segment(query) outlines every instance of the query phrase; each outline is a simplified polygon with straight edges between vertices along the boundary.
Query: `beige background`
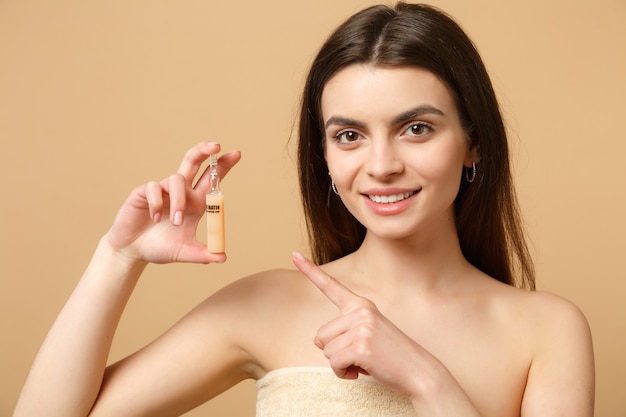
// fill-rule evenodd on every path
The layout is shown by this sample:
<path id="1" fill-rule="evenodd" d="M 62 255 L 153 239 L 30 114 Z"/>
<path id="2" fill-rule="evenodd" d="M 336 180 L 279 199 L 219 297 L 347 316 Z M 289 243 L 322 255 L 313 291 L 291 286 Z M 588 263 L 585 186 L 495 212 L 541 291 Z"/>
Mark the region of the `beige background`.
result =
<path id="1" fill-rule="evenodd" d="M 43 337 L 85 266 L 99 237 L 105 232 L 123 199 L 134 185 L 173 173 L 186 149 L 201 139 L 221 141 L 225 150 L 241 149 L 244 160 L 223 184 L 228 200 L 227 220 L 229 264 L 216 266 L 171 265 L 149 267 L 122 321 L 112 355 L 114 360 L 145 344 L 208 294 L 238 277 L 271 267 L 288 267 L 292 249 L 306 250 L 296 185 L 291 136 L 303 74 L 320 42 L 341 19 L 372 2 L 359 0 L 274 0 L 242 2 L 121 0 L 95 2 L 73 1 L 0 0 L 0 329 L 0 415 L 9 415 L 31 362 Z M 515 173 L 538 267 L 538 288 L 558 293 L 576 302 L 586 313 L 594 333 L 597 362 L 597 416 L 626 417 L 626 397 L 622 391 L 626 377 L 626 322 L 624 257 L 626 253 L 626 138 L 624 124 L 626 108 L 626 0 L 564 1 L 441 0 L 433 2 L 458 18 L 477 44 L 491 73 L 512 135 Z M 253 416 L 254 384 L 248 381 L 188 415 Z"/>

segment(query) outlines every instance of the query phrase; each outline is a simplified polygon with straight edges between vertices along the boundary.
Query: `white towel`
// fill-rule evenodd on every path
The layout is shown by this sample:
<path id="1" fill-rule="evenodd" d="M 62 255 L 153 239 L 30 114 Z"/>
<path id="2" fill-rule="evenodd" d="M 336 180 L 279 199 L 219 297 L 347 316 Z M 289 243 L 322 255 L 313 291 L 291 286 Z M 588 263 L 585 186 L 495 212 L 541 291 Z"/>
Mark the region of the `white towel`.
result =
<path id="1" fill-rule="evenodd" d="M 316 367 L 294 367 L 275 370 L 268 373 L 256 382 L 257 394 L 256 417 L 308 417 L 331 416 L 354 417 L 416 417 L 410 400 L 367 376 L 360 376 L 355 380 L 344 380 L 336 377 L 330 368 Z"/>

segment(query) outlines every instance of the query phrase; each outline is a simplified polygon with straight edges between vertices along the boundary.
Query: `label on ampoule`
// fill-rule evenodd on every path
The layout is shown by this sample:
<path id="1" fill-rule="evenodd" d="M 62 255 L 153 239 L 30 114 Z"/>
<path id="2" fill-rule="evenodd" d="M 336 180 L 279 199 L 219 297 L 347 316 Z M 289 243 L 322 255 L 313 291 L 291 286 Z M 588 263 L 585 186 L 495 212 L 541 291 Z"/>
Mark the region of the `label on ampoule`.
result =
<path id="1" fill-rule="evenodd" d="M 224 206 L 224 195 L 220 193 L 218 194 L 206 194 L 206 209 L 207 231 L 207 246 L 210 253 L 223 253 L 225 249 Z"/>

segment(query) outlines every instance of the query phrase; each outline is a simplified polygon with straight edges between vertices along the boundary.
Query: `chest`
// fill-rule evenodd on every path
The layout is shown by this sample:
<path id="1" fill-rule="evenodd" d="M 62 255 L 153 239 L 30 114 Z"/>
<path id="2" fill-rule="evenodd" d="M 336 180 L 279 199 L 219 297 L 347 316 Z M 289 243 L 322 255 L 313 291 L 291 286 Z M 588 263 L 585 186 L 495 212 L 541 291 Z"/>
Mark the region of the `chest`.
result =
<path id="1" fill-rule="evenodd" d="M 416 342 L 443 363 L 473 401 L 486 415 L 511 416 L 518 415 L 525 385 L 531 356 L 531 349 L 524 337 L 523 329 L 483 309 L 446 309 L 442 310 L 432 309 L 428 311 L 417 308 L 381 308 L 381 312 L 407 337 Z M 323 352 L 314 345 L 314 339 L 320 327 L 337 318 L 339 314 L 334 306 L 314 308 L 298 309 L 277 317 L 267 335 L 267 339 L 258 345 L 257 357 L 263 369 L 268 370 L 305 366 L 317 366 L 328 367 L 329 363 Z M 396 354 L 391 345 L 388 355 Z"/>

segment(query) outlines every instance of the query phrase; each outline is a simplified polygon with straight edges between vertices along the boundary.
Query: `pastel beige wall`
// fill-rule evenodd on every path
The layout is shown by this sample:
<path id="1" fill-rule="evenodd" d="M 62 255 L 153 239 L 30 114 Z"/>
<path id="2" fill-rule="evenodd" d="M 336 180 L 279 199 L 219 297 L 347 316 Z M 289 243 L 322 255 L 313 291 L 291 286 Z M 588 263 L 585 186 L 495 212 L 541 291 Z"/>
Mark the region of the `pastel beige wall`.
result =
<path id="1" fill-rule="evenodd" d="M 0 262 L 0 415 L 9 415 L 37 348 L 82 271 L 98 238 L 106 231 L 119 205 L 133 186 L 150 179 L 159 179 L 174 171 L 184 151 L 198 140 L 218 140 L 226 150 L 241 149 L 244 160 L 223 184 L 228 198 L 227 220 L 229 263 L 217 266 L 174 265 L 149 267 L 124 316 L 112 354 L 113 361 L 145 344 L 210 293 L 238 277 L 271 267 L 288 267 L 292 249 L 306 249 L 299 206 L 291 138 L 303 74 L 321 40 L 342 18 L 372 2 L 352 0 L 214 2 L 210 1 L 165 2 L 113 0 L 108 2 L 0 0 Z M 598 374 L 597 416 L 626 416 L 626 399 L 622 389 L 626 376 L 626 308 L 623 303 L 626 286 L 623 258 L 626 254 L 625 139 L 623 124 L 626 107 L 626 0 L 504 2 L 496 0 L 442 0 L 434 3 L 455 16 L 475 39 L 493 77 L 512 136 L 516 179 L 536 257 L 540 289 L 556 292 L 576 302 L 585 311 L 594 332 Z M 254 385 L 249 381 L 187 415 L 249 416 L 254 414 Z"/>

